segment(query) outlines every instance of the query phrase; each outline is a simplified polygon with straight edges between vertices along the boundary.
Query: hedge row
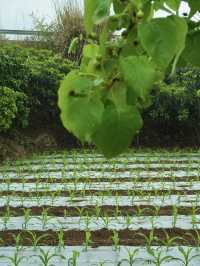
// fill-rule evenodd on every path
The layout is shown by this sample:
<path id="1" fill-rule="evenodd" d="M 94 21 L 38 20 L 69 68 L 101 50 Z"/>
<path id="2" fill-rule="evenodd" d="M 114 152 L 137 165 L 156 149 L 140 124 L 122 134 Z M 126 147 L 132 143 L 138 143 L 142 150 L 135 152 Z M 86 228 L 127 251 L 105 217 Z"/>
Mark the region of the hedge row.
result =
<path id="1" fill-rule="evenodd" d="M 10 129 L 16 128 L 27 127 L 29 123 L 33 124 L 38 123 L 38 125 L 45 123 L 49 123 L 58 119 L 57 96 L 57 91 L 61 80 L 70 70 L 72 66 L 72 63 L 64 59 L 60 56 L 48 50 L 41 50 L 30 48 L 23 48 L 19 46 L 7 46 L 9 45 L 0 47 L 0 95 L 3 97 L 0 104 L 0 119 L 3 121 L 0 125 L 0 132 Z M 6 115 L 8 108 L 10 111 L 11 115 Z M 3 120 L 1 119 L 3 115 L 7 117 Z"/>

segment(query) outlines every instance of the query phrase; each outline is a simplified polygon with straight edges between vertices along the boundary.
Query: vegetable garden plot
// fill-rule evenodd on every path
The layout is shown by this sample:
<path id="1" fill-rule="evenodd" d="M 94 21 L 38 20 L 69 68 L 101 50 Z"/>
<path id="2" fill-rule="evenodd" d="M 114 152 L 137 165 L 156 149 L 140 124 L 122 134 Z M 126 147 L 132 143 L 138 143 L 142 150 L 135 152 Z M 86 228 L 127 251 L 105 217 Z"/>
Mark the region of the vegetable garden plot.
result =
<path id="1" fill-rule="evenodd" d="M 109 162 L 98 156 L 81 153 L 69 156 L 55 155 L 60 160 L 55 162 L 55 157 L 44 157 L 43 161 L 35 163 L 18 162 L 16 167 L 7 165 L 1 167 L 0 198 L 0 265 L 11 265 L 11 258 L 18 259 L 20 265 L 39 265 L 41 257 L 49 257 L 49 264 L 90 266 L 99 265 L 130 265 L 130 256 L 134 259 L 133 265 L 156 265 L 156 259 L 166 257 L 161 265 L 183 265 L 185 260 L 189 259 L 189 265 L 200 265 L 200 190 L 199 165 L 200 157 L 195 153 L 179 155 L 169 153 L 153 155 L 151 161 L 151 154 L 130 154 L 120 158 L 120 162 Z M 106 171 L 115 167 L 125 169 L 125 171 Z M 68 165 L 68 171 L 63 171 L 63 165 Z M 48 168 L 52 169 L 52 173 L 46 172 Z M 164 157 L 171 158 L 170 162 Z M 92 169 L 98 166 L 98 170 Z M 41 169 L 39 175 L 37 169 Z M 196 158 L 192 162 L 191 158 Z M 90 159 L 93 156 L 92 163 Z M 181 161 L 181 157 L 185 159 Z"/>

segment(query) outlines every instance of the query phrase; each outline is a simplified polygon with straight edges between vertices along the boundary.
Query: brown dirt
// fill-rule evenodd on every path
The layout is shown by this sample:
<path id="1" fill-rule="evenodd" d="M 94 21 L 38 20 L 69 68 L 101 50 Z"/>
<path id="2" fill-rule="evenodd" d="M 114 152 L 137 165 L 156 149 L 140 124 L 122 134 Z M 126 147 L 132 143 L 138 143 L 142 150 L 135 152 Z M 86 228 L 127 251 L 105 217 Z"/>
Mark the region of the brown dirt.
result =
<path id="1" fill-rule="evenodd" d="M 128 162 L 117 160 L 113 162 L 110 162 L 110 164 L 114 166 L 116 164 L 124 164 L 128 165 L 139 164 L 147 165 L 147 167 L 149 163 L 152 164 L 171 164 L 175 163 L 178 164 L 197 163 L 200 161 L 198 160 L 193 160 L 188 159 L 188 161 L 180 160 L 179 161 L 175 160 L 167 160 L 163 159 L 159 160 L 154 160 L 150 162 L 148 162 L 148 159 L 143 161 L 137 159 L 131 162 L 129 160 Z M 78 165 L 82 164 L 87 165 L 91 165 L 99 163 L 100 164 L 104 163 L 105 164 L 109 162 L 107 160 L 103 160 L 100 162 L 95 161 L 95 159 L 94 157 L 94 161 L 87 161 L 87 156 L 84 162 L 78 162 L 78 158 L 75 157 L 74 161 L 67 162 L 68 158 L 66 157 L 67 158 L 62 158 L 63 161 L 56 162 L 53 162 L 53 158 L 52 160 L 45 160 L 44 166 L 47 164 L 51 164 L 53 165 L 54 163 L 57 165 L 64 166 L 64 162 L 66 161 L 66 164 L 74 165 Z M 42 161 L 41 160 L 35 161 L 34 162 L 34 158 L 32 162 L 30 159 L 30 162 L 22 162 L 24 161 L 18 162 L 12 162 L 11 161 L 10 166 L 20 167 L 27 166 L 34 166 L 41 165 Z"/>
<path id="2" fill-rule="evenodd" d="M 68 217 L 72 216 L 73 217 L 79 217 L 81 212 L 83 216 L 87 215 L 91 216 L 96 214 L 94 206 L 81 207 L 77 208 L 73 207 L 64 207 L 60 206 L 60 207 L 43 206 L 41 207 L 22 208 L 18 207 L 9 207 L 10 214 L 15 217 L 19 216 L 23 216 L 26 210 L 30 209 L 30 216 L 38 216 L 42 214 L 43 210 L 48 210 L 48 216 L 52 216 L 63 217 L 65 212 Z M 132 216 L 136 215 L 149 216 L 159 215 L 160 216 L 169 215 L 173 215 L 173 207 L 171 206 L 161 207 L 157 210 L 156 207 L 146 205 L 142 205 L 138 207 L 134 206 L 125 206 L 117 208 L 113 206 L 105 205 L 100 207 L 100 216 L 105 216 L 106 213 L 109 216 L 115 216 L 118 210 L 118 216 L 124 216 L 128 215 Z M 188 207 L 177 207 L 177 213 L 180 215 L 192 215 L 192 208 Z M 8 209 L 5 207 L 0 207 L 0 217 L 4 216 Z M 196 208 L 195 214 L 200 214 L 200 208 Z M 141 212 L 139 215 L 139 210 Z"/>
<path id="3" fill-rule="evenodd" d="M 103 196 L 101 195 L 108 196 L 133 196 L 131 195 L 138 196 L 153 196 L 174 195 L 196 195 L 200 193 L 200 190 L 194 190 L 196 191 L 190 190 L 154 190 L 150 191 L 146 190 L 139 190 L 135 191 L 133 190 L 117 190 L 113 191 L 110 189 L 106 189 L 102 190 L 83 190 L 79 191 L 75 190 L 69 190 L 67 191 L 65 190 L 57 192 L 55 191 L 56 196 L 63 196 L 67 197 L 73 194 L 73 197 L 94 196 Z M 15 196 L 34 197 L 47 196 L 51 196 L 55 192 L 47 191 L 36 191 L 30 192 L 16 191 L 18 190 L 13 191 L 9 190 L 11 191 L 0 191 L 0 197 L 2 196 L 6 196 L 10 195 Z"/>
<path id="4" fill-rule="evenodd" d="M 136 169 L 126 168 L 107 168 L 98 167 L 94 168 L 87 168 L 84 170 L 98 172 L 102 173 L 102 169 L 107 172 L 116 172 L 116 173 L 129 171 L 130 173 L 132 170 L 143 171 L 163 171 L 161 172 L 169 171 L 173 171 L 180 170 L 178 171 L 192 170 L 196 170 L 199 168 L 195 167 L 188 167 L 190 168 L 182 167 L 168 167 L 170 168 L 162 167 L 158 168 L 150 167 L 142 168 L 144 167 L 137 167 Z M 72 170 L 65 168 L 67 169 L 60 168 L 62 169 L 49 169 L 44 167 L 40 169 L 29 169 L 23 168 L 19 169 L 16 171 L 15 169 L 13 170 L 10 169 L 6 170 L 5 173 L 14 173 L 21 172 L 19 173 L 24 174 L 26 173 L 31 174 L 48 173 L 54 173 L 63 170 L 65 170 L 65 173 L 70 172 L 72 172 Z M 3 173 L 4 171 L 0 171 L 0 173 Z"/>
<path id="5" fill-rule="evenodd" d="M 69 178 L 65 177 L 61 179 L 59 179 L 48 177 L 50 178 L 39 178 L 39 182 L 42 183 L 64 183 L 62 184 L 69 183 L 73 183 L 79 181 L 77 182 L 87 183 L 110 182 L 115 183 L 130 182 L 134 182 L 134 180 L 137 180 L 137 182 L 144 182 L 142 183 L 149 182 L 163 182 L 161 181 L 168 182 L 173 182 L 175 178 L 171 177 L 165 177 L 161 178 L 155 177 L 151 177 L 145 178 L 139 177 L 136 179 L 135 177 L 129 178 L 131 177 L 117 178 L 106 178 L 102 177 L 98 178 L 81 178 Z M 8 178 L 5 177 L 4 179 L 0 179 L 0 184 L 3 183 L 7 182 L 12 183 L 37 183 L 38 179 L 36 178 L 28 179 L 20 177 L 18 179 Z M 199 177 L 195 176 L 183 176 L 181 177 L 176 177 L 175 182 L 183 182 L 181 181 L 187 182 L 196 181 L 200 181 L 200 175 Z"/>
<path id="6" fill-rule="evenodd" d="M 152 241 L 151 245 L 162 245 L 162 241 L 166 241 L 166 232 L 170 238 L 174 237 L 178 237 L 182 239 L 177 239 L 169 246 L 178 245 L 187 245 L 196 246 L 197 244 L 196 232 L 200 233 L 200 231 L 188 230 L 184 230 L 176 228 L 172 229 L 165 229 L 167 230 L 155 229 L 154 231 L 154 235 L 157 239 Z M 137 230 L 130 230 L 126 229 L 118 232 L 119 240 L 120 238 L 119 245 L 141 246 L 145 246 L 147 243 L 144 237 L 139 234 L 144 234 L 145 236 L 149 236 L 151 230 L 145 230 L 141 229 Z M 32 246 L 30 234 L 27 231 L 14 230 L 10 231 L 1 231 L 0 233 L 1 245 L 6 246 L 15 246 L 15 241 L 14 236 L 21 234 L 21 244 L 27 246 Z M 92 247 L 96 247 L 102 245 L 108 246 L 112 245 L 112 240 L 113 232 L 106 229 L 102 229 L 97 231 L 91 232 Z M 73 230 L 69 231 L 64 231 L 64 241 L 65 245 L 75 246 L 84 244 L 85 238 L 85 231 L 78 231 Z M 37 236 L 48 235 L 39 241 L 38 245 L 42 246 L 45 245 L 54 245 L 52 246 L 58 245 L 58 233 L 51 230 L 46 231 L 30 231 L 36 233 Z M 193 238 L 192 236 L 188 234 L 192 234 Z"/>

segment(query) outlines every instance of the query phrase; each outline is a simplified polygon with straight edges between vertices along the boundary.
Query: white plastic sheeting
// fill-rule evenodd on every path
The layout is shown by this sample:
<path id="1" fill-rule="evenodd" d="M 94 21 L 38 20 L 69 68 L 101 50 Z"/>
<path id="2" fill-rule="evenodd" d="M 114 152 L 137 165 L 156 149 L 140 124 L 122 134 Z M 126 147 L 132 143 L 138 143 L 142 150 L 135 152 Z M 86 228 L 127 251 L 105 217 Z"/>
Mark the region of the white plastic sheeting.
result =
<path id="1" fill-rule="evenodd" d="M 0 218 L 0 230 L 23 230 L 25 223 L 26 225 L 26 230 L 36 230 L 40 231 L 47 230 L 59 231 L 61 228 L 65 231 L 72 230 L 87 230 L 94 231 L 102 229 L 115 230 L 117 231 L 126 229 L 133 230 L 144 229 L 148 230 L 155 229 L 171 229 L 174 227 L 185 230 L 196 229 L 200 229 L 200 215 L 196 215 L 192 218 L 191 216 L 181 215 L 177 215 L 177 217 L 169 216 L 150 216 L 130 217 L 127 219 L 124 217 L 98 217 L 100 218 L 92 217 L 55 217 L 49 216 L 45 217 L 39 216 L 30 216 L 27 223 L 25 222 L 25 217 L 10 217 L 5 223 L 3 218 Z"/>
<path id="2" fill-rule="evenodd" d="M 135 257 L 134 266 L 140 266 L 155 265 L 153 256 L 149 254 L 149 253 L 145 247 L 119 246 L 119 251 L 114 251 L 114 248 L 109 246 L 104 246 L 96 248 L 90 248 L 89 247 L 87 251 L 83 251 L 83 246 L 72 247 L 68 246 L 63 249 L 59 252 L 57 247 L 43 246 L 34 251 L 32 247 L 24 247 L 23 250 L 19 251 L 19 257 L 24 257 L 19 266 L 37 266 L 41 264 L 39 257 L 41 254 L 40 248 L 51 255 L 56 253 L 65 257 L 65 260 L 58 257 L 53 257 L 49 263 L 56 266 L 67 265 L 71 265 L 73 264 L 68 264 L 68 260 L 73 257 L 73 252 L 77 251 L 80 255 L 77 259 L 77 266 L 99 266 L 104 262 L 103 266 L 117 266 L 118 263 L 124 259 L 128 259 L 128 252 L 132 253 L 136 250 L 138 250 Z M 184 246 L 182 247 L 171 247 L 168 249 L 165 247 L 151 247 L 155 255 L 161 253 L 161 258 L 168 256 L 175 258 L 184 260 L 183 255 L 178 248 L 183 248 L 184 251 L 191 250 L 189 258 L 191 258 L 196 255 L 199 255 L 199 249 Z M 16 254 L 16 248 L 12 247 L 0 247 L 0 256 L 2 255 L 12 257 Z M 184 264 L 177 260 L 171 261 L 164 261 L 161 266 L 180 266 Z M 191 260 L 189 266 L 196 266 L 200 265 L 200 257 L 196 257 Z M 0 266 L 10 266 L 10 261 L 5 258 L 0 258 Z M 130 266 L 129 262 L 123 262 L 121 266 Z"/>
<path id="3" fill-rule="evenodd" d="M 93 206 L 101 206 L 105 205 L 116 206 L 116 205 L 121 206 L 138 206 L 142 205 L 153 206 L 162 206 L 160 207 L 175 205 L 178 207 L 185 207 L 200 206 L 200 197 L 196 195 L 177 195 L 151 196 L 147 196 L 142 196 L 95 196 L 73 197 L 49 197 L 42 196 L 40 197 L 28 197 L 6 196 L 2 196 L 0 202 L 0 207 L 8 206 L 13 207 L 29 207 L 50 206 L 55 207 L 59 206 L 68 207 Z"/>

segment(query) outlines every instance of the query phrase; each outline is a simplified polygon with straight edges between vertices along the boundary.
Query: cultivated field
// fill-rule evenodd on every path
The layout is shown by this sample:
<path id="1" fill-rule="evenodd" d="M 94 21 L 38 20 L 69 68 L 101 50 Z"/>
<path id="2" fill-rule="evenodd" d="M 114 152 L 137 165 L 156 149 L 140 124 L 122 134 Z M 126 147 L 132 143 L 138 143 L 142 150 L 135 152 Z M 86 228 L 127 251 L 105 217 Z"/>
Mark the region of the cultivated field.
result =
<path id="1" fill-rule="evenodd" d="M 143 265 L 196 266 L 200 265 L 200 152 L 131 152 L 109 161 L 93 151 L 86 150 L 81 152 L 74 151 L 66 153 L 42 156 L 31 159 L 9 163 L 0 167 L 0 266 L 32 266 L 69 265 L 73 266 L 116 265 Z"/>

